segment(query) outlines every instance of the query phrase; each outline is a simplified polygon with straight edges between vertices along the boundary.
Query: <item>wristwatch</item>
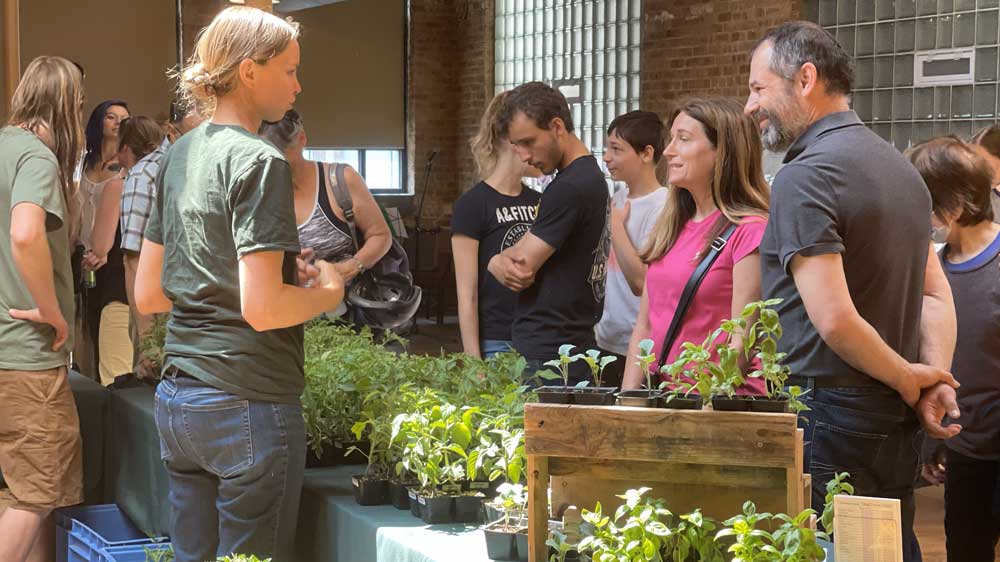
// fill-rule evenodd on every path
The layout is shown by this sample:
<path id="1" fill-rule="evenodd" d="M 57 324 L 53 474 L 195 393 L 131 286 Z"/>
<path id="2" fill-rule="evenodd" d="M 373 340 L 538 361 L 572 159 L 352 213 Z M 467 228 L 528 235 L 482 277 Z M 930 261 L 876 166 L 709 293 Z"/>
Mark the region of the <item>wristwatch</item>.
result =
<path id="1" fill-rule="evenodd" d="M 350 259 L 351 259 L 357 263 L 357 274 L 361 274 L 365 272 L 367 268 L 362 261 L 357 258 L 352 256 Z"/>

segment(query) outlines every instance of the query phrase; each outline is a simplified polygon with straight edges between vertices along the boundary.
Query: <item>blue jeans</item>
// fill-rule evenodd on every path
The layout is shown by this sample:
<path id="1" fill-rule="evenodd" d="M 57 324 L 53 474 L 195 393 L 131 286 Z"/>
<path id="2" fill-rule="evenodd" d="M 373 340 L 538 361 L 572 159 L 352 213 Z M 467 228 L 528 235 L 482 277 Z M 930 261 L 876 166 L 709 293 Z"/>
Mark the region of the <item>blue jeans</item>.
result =
<path id="1" fill-rule="evenodd" d="M 481 355 L 485 359 L 489 359 L 500 353 L 511 351 L 513 349 L 509 340 L 498 340 L 484 339 L 480 341 Z"/>
<path id="2" fill-rule="evenodd" d="M 915 506 L 913 482 L 918 469 L 919 449 L 914 445 L 918 424 L 913 412 L 894 391 L 886 388 L 815 388 L 802 400 L 812 409 L 801 414 L 799 425 L 805 430 L 804 470 L 812 475 L 812 507 L 821 513 L 825 502 L 826 485 L 835 473 L 848 472 L 856 495 L 899 499 L 901 504 L 902 541 L 905 562 L 921 562 L 921 552 L 913 530 Z"/>
<path id="3" fill-rule="evenodd" d="M 250 554 L 282 560 L 291 560 L 305 463 L 306 441 L 301 404 L 282 404 L 244 399 L 215 388 L 191 377 L 165 375 L 158 387 L 155 398 L 155 418 L 160 439 L 161 455 L 168 472 L 171 504 L 170 527 L 177 562 L 202 562 L 233 553 Z"/>

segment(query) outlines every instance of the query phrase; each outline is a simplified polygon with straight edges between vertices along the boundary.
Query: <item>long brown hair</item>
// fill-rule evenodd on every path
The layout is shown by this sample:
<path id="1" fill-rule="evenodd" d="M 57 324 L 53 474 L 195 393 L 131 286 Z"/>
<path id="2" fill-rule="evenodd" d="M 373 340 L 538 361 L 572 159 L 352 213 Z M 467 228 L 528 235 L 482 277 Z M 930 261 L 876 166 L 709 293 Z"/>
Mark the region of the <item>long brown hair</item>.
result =
<path id="1" fill-rule="evenodd" d="M 81 108 L 84 101 L 84 92 L 81 72 L 75 64 L 64 58 L 56 56 L 40 56 L 29 64 L 12 97 L 9 124 L 21 127 L 34 133 L 45 141 L 56 157 L 66 213 L 67 232 L 74 233 L 79 220 L 79 203 L 73 178 L 75 169 L 85 145 Z"/>
<path id="2" fill-rule="evenodd" d="M 671 128 L 674 121 L 682 113 L 699 122 L 716 152 L 711 190 L 712 200 L 722 213 L 706 237 L 705 244 L 699 255 L 706 253 L 712 241 L 722 233 L 729 224 L 739 224 L 747 217 L 767 217 L 769 205 L 769 187 L 764 178 L 760 135 L 756 123 L 748 116 L 744 115 L 742 105 L 732 99 L 692 99 L 680 104 L 670 115 L 667 126 Z M 695 215 L 696 207 L 693 197 L 686 189 L 671 187 L 667 202 L 640 256 L 645 263 L 656 261 L 672 248 L 687 222 Z"/>

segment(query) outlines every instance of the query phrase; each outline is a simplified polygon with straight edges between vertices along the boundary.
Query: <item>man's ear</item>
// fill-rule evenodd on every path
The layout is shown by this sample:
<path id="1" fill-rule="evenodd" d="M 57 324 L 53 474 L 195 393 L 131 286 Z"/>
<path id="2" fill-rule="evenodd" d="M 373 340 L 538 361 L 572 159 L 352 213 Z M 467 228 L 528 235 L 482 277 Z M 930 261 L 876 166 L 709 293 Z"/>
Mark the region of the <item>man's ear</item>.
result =
<path id="1" fill-rule="evenodd" d="M 807 97 L 820 91 L 821 85 L 819 80 L 818 71 L 814 64 L 810 62 L 804 63 L 796 74 L 795 80 L 802 93 L 803 97 Z"/>
<path id="2" fill-rule="evenodd" d="M 564 121 L 559 117 L 555 117 L 550 120 L 549 125 L 549 129 L 553 131 L 557 136 L 561 136 L 567 133 L 566 127 Z"/>
<path id="3" fill-rule="evenodd" d="M 647 145 L 642 151 L 638 153 L 641 159 L 644 163 L 655 162 L 656 151 L 652 145 Z"/>

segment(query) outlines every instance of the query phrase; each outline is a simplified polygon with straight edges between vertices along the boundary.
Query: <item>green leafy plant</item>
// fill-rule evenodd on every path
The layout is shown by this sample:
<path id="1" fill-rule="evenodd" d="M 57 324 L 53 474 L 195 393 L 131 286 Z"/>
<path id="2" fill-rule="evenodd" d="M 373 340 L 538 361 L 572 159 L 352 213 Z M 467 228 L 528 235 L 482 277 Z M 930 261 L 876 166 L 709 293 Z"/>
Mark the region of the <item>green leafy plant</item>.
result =
<path id="1" fill-rule="evenodd" d="M 760 362 L 760 368 L 751 373 L 751 377 L 763 378 L 765 385 L 765 391 L 768 398 L 773 399 L 788 398 L 791 412 L 799 413 L 810 409 L 799 399 L 804 393 L 800 387 L 792 386 L 786 393 L 785 386 L 790 375 L 790 368 L 781 364 L 788 354 L 777 351 L 777 344 L 783 334 L 777 311 L 772 308 L 781 303 L 783 299 L 771 299 L 764 301 L 759 301 L 747 304 L 740 316 L 745 322 L 752 318 L 757 320 L 751 324 L 744 341 L 744 350 L 748 357 L 756 350 L 754 355 Z"/>
<path id="2" fill-rule="evenodd" d="M 141 356 L 146 359 L 151 363 L 149 372 L 153 377 L 158 379 L 165 360 L 165 343 L 169 314 L 157 314 L 152 317 L 151 326 L 141 339 L 140 344 L 140 348 Z"/>
<path id="3" fill-rule="evenodd" d="M 143 547 L 146 562 L 174 562 L 175 558 L 175 553 L 172 545 L 168 545 L 166 549 L 161 549 L 151 548 L 147 546 Z"/>
<path id="4" fill-rule="evenodd" d="M 834 498 L 838 495 L 853 495 L 855 492 L 854 486 L 846 481 L 850 478 L 850 474 L 846 472 L 842 472 L 834 475 L 832 479 L 827 482 L 824 508 L 820 520 L 821 526 L 828 532 L 832 532 L 835 513 L 834 512 Z"/>
<path id="5" fill-rule="evenodd" d="M 570 355 L 575 346 L 568 344 L 564 344 L 559 347 L 559 358 L 544 363 L 545 366 L 556 368 L 559 372 L 559 374 L 546 370 L 539 373 L 542 378 L 549 380 L 557 380 L 561 378 L 563 382 L 563 386 L 569 386 L 570 369 L 570 365 L 585 356 L 580 354 Z"/>
<path id="6" fill-rule="evenodd" d="M 232 554 L 231 555 L 217 558 L 217 562 L 271 562 L 272 558 L 261 559 L 254 555 Z"/>
<path id="7" fill-rule="evenodd" d="M 823 549 L 817 542 L 817 538 L 828 539 L 828 535 L 821 531 L 817 531 L 811 528 L 810 521 L 817 513 L 811 509 L 806 509 L 794 517 L 784 514 L 776 514 L 774 518 L 783 522 L 772 535 L 773 543 L 773 552 L 781 562 L 822 562 L 826 555 Z"/>
<path id="8" fill-rule="evenodd" d="M 644 375 L 646 379 L 646 387 L 649 391 L 654 389 L 652 378 L 653 376 L 651 369 L 652 364 L 656 363 L 656 357 L 653 351 L 653 347 L 654 343 L 652 339 L 644 339 L 638 343 L 639 353 L 636 358 L 641 371 Z"/>
<path id="9" fill-rule="evenodd" d="M 743 504 L 743 513 L 727 520 L 723 523 L 726 527 L 719 531 L 716 535 L 716 540 L 728 537 L 734 537 L 736 542 L 728 548 L 728 552 L 734 555 L 733 562 L 766 562 L 773 559 L 774 549 L 771 545 L 773 537 L 767 531 L 757 528 L 758 524 L 767 522 L 773 517 L 769 512 L 757 513 L 755 503 L 748 501 Z"/>
<path id="10" fill-rule="evenodd" d="M 551 548 L 554 552 L 549 556 L 549 562 L 565 562 L 569 552 L 575 550 L 575 546 L 567 541 L 566 535 L 557 530 L 553 530 L 551 535 L 545 544 Z"/>
<path id="11" fill-rule="evenodd" d="M 504 530 L 515 531 L 523 527 L 526 514 L 527 492 L 522 484 L 502 483 L 497 490 L 497 496 L 488 503 L 502 513 L 501 526 Z"/>
<path id="12" fill-rule="evenodd" d="M 595 387 L 601 387 L 602 385 L 604 371 L 609 365 L 618 359 L 613 356 L 601 356 L 600 351 L 593 349 L 585 351 L 585 354 L 577 356 L 588 364 Z"/>
<path id="13" fill-rule="evenodd" d="M 601 503 L 597 503 L 593 512 L 585 509 L 581 512 L 582 520 L 589 524 L 593 530 L 591 534 L 583 538 L 577 547 L 580 552 L 591 552 L 593 560 L 636 561 L 660 562 L 664 560 L 663 554 L 669 547 L 672 532 L 666 523 L 673 516 L 660 500 L 650 500 L 643 497 L 650 489 L 646 488 L 630 489 L 619 497 L 626 502 L 616 510 L 613 520 L 603 514 Z"/>
<path id="14" fill-rule="evenodd" d="M 476 426 L 479 408 L 459 408 L 453 405 L 444 403 L 431 405 L 429 410 L 399 415 L 393 420 L 391 440 L 402 442 L 402 455 L 397 467 L 397 473 L 406 470 L 415 475 L 420 483 L 425 494 L 435 496 L 442 485 L 454 484 L 466 478 L 475 479 L 477 453 L 469 447 L 472 442 L 472 428 Z"/>
<path id="15" fill-rule="evenodd" d="M 724 562 L 721 546 L 715 541 L 714 534 L 716 527 L 716 522 L 712 519 L 703 515 L 699 508 L 690 513 L 678 516 L 680 520 L 673 529 L 674 539 L 671 553 L 673 562 Z"/>

